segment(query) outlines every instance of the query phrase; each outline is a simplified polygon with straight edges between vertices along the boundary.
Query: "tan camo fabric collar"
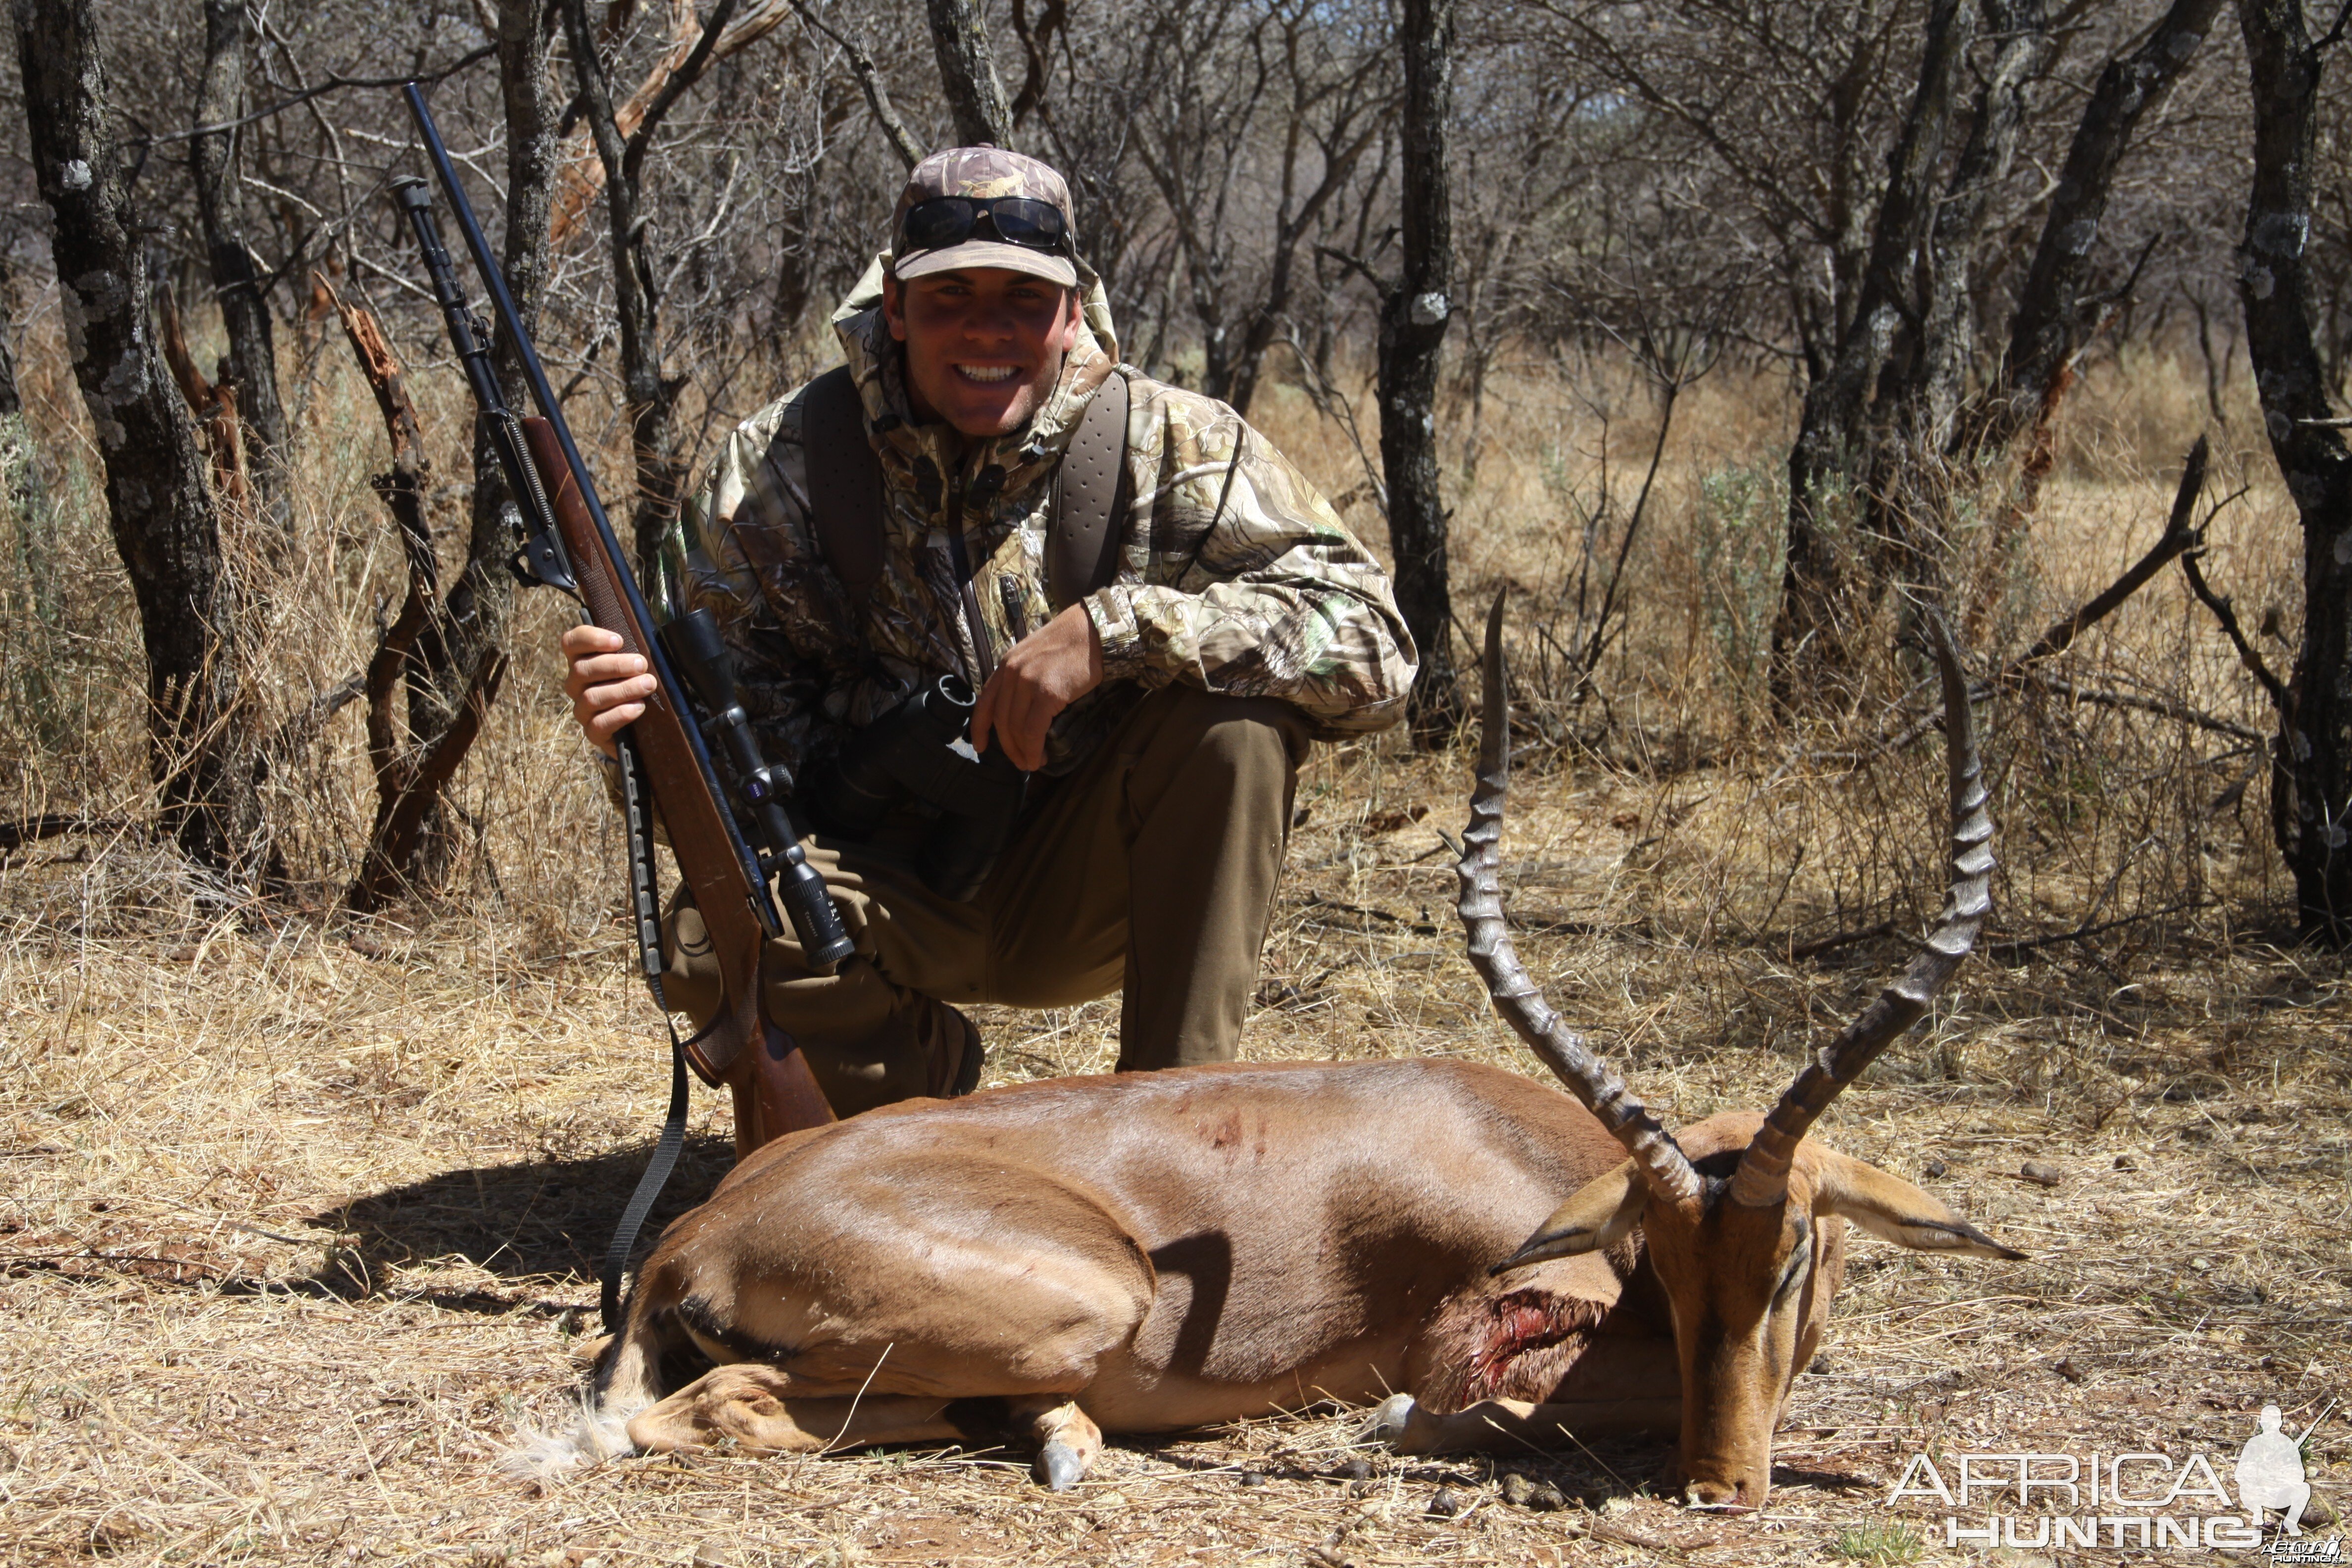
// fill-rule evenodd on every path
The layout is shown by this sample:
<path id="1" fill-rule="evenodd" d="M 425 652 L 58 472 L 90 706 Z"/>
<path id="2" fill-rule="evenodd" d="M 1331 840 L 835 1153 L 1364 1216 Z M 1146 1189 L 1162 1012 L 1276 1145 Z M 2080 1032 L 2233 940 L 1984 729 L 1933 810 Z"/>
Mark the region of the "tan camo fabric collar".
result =
<path id="1" fill-rule="evenodd" d="M 869 427 L 879 433 L 878 447 L 910 471 L 926 457 L 943 474 L 958 470 L 976 476 L 993 465 L 1004 473 L 997 494 L 1016 494 L 1045 478 L 1073 435 L 1088 401 L 1117 366 L 1115 332 L 1100 279 L 1081 263 L 1081 286 L 1085 319 L 1053 393 L 1024 428 L 970 447 L 949 426 L 915 422 L 904 384 L 904 357 L 882 317 L 880 279 L 887 258 L 878 258 L 831 319 L 852 374 L 859 387 Z"/>

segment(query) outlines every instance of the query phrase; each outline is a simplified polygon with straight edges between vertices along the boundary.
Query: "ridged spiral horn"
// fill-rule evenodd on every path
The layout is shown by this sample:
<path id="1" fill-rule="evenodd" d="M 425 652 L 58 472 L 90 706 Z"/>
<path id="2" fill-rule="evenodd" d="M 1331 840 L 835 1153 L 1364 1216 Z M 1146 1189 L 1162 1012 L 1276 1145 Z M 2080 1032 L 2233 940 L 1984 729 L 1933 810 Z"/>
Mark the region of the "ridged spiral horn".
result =
<path id="1" fill-rule="evenodd" d="M 1990 910 L 1992 827 L 1962 665 L 1950 632 L 1940 616 L 1930 609 L 1922 616 L 1937 662 L 1944 700 L 1951 841 L 1952 879 L 1946 905 L 1914 962 L 1806 1066 L 1745 1149 L 1729 1188 L 1732 1200 L 1748 1207 L 1770 1207 L 1785 1199 L 1790 1169 L 1798 1145 L 1827 1106 L 1897 1038 L 1922 1017 L 1934 996 L 1968 955 Z"/>
<path id="2" fill-rule="evenodd" d="M 1501 641 L 1506 595 L 1498 593 L 1487 620 L 1484 664 L 1484 700 L 1479 765 L 1457 870 L 1461 890 L 1457 909 L 1466 931 L 1468 955 L 1504 1019 L 1575 1097 L 1591 1111 L 1635 1160 L 1655 1196 L 1681 1207 L 1699 1202 L 1702 1184 L 1675 1140 L 1548 1005 L 1516 954 L 1504 918 L 1498 876 L 1498 850 L 1509 773 L 1509 722 Z"/>

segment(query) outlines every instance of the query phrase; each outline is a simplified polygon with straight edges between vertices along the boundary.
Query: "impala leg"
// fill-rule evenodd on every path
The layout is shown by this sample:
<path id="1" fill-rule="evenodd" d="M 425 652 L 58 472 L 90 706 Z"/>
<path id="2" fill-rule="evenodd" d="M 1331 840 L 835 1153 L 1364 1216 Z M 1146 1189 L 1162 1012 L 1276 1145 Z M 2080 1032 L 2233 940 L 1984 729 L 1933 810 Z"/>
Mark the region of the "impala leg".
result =
<path id="1" fill-rule="evenodd" d="M 633 1317 L 632 1324 L 618 1336 L 605 1336 L 596 1354 L 593 1382 L 595 1394 L 589 1423 L 596 1434 L 595 1451 L 599 1458 L 627 1451 L 626 1424 L 654 1405 L 661 1397 L 660 1361 L 665 1348 L 658 1335 L 640 1331 L 640 1323 Z"/>
<path id="2" fill-rule="evenodd" d="M 628 1437 L 641 1450 L 661 1452 L 708 1446 L 730 1437 L 747 1449 L 810 1454 L 891 1443 L 954 1440 L 966 1435 L 946 1414 L 952 1401 L 932 1396 L 814 1394 L 796 1392 L 793 1380 L 784 1372 L 759 1363 L 736 1363 L 714 1369 L 630 1421 Z"/>
<path id="3" fill-rule="evenodd" d="M 1067 1490 L 1082 1479 L 1103 1448 L 1103 1436 L 1098 1426 L 1066 1395 L 1045 1394 L 1008 1401 L 1013 1425 L 1036 1445 L 1034 1476 L 1055 1491 Z"/>

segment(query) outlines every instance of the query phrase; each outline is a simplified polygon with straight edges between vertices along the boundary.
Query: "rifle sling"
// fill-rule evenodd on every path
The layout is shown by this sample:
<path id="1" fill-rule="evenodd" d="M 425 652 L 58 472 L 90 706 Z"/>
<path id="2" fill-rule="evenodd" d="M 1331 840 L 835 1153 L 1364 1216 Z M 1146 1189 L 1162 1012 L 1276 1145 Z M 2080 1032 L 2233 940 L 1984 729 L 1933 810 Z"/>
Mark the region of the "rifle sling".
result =
<path id="1" fill-rule="evenodd" d="M 668 1181 L 681 1151 L 690 1103 L 689 1080 L 684 1047 L 672 1023 L 669 1026 L 672 1061 L 670 1100 L 660 1137 L 614 1230 L 604 1259 L 600 1280 L 600 1314 L 605 1332 L 617 1334 L 623 1327 L 621 1282 L 643 1224 Z M 660 998 L 661 989 L 658 975 L 650 982 L 667 1022 L 670 1016 Z"/>
<path id="2" fill-rule="evenodd" d="M 605 1332 L 618 1334 L 623 1325 L 621 1282 L 640 1230 L 673 1172 L 681 1149 L 690 1105 L 687 1043 L 679 1038 L 661 985 L 664 963 L 660 942 L 657 863 L 655 857 L 655 807 L 635 735 L 625 729 L 617 738 L 632 897 L 642 971 L 668 1033 L 671 1048 L 671 1092 L 663 1131 L 609 1242 L 600 1278 L 600 1313 Z"/>

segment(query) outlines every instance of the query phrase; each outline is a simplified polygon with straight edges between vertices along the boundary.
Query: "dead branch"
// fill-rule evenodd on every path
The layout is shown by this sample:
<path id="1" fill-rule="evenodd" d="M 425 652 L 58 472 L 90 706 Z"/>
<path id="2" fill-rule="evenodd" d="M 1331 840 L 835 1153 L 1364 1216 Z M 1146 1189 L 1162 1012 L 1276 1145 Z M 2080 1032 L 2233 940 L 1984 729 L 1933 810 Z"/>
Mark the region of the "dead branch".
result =
<path id="1" fill-rule="evenodd" d="M 2118 917 L 2099 922 L 2084 924 L 2073 930 L 2036 937 L 1996 941 L 1987 944 L 1988 953 L 2016 955 L 2058 944 L 2084 940 L 2135 923 L 2190 911 L 2202 907 L 2198 901 L 2189 900 Z"/>
<path id="2" fill-rule="evenodd" d="M 414 405 L 405 388 L 401 368 L 371 310 L 343 300 L 316 271 L 313 278 L 332 301 L 360 367 L 373 391 L 394 446 L 393 469 L 370 479 L 396 521 L 408 565 L 406 595 L 392 626 L 381 634 L 363 677 L 369 758 L 380 794 L 375 838 L 394 814 L 404 780 L 400 758 L 404 729 L 397 715 L 396 698 L 415 649 L 431 625 L 438 570 L 422 503 L 429 468 Z"/>
<path id="3" fill-rule="evenodd" d="M 706 42 L 691 0 L 672 0 L 667 48 L 640 85 L 614 110 L 614 121 L 624 138 L 631 136 L 657 107 L 666 111 L 677 96 L 671 89 Z M 560 153 L 549 225 L 550 243 L 560 245 L 569 238 L 603 187 L 606 176 L 603 163 L 595 153 L 590 131 L 574 131 Z M 734 54 L 759 41 L 783 21 L 790 10 L 788 0 L 752 0 L 708 43 L 708 52 L 688 77 L 699 75 L 703 67 Z"/>
<path id="4" fill-rule="evenodd" d="M 346 899 L 350 908 L 363 911 L 378 908 L 409 886 L 409 868 L 426 817 L 479 733 L 482 719 L 496 699 L 509 662 L 506 652 L 495 649 L 478 669 L 450 725 L 420 754 L 413 750 L 395 761 L 398 788 L 386 794 L 380 780 L 379 820 L 365 861 Z"/>
<path id="5" fill-rule="evenodd" d="M 2252 729 L 2200 710 L 2176 700 L 2086 687 L 2039 672 L 2028 672 L 2021 678 L 2025 682 L 2084 704 L 2151 713 L 2257 745 L 2266 744 L 2266 738 Z"/>
<path id="6" fill-rule="evenodd" d="M 274 766 L 292 752 L 310 743 L 337 712 L 366 691 L 364 675 L 354 674 L 317 694 L 281 722 L 262 748 L 261 758 L 264 766 Z"/>
<path id="7" fill-rule="evenodd" d="M 2105 588 L 2069 614 L 2055 620 L 2026 651 L 1970 693 L 1972 700 L 1995 689 L 2034 685 L 2088 703 L 2161 713 L 2219 732 L 2258 741 L 2252 731 L 2177 703 L 2162 706 L 2168 700 L 2095 690 L 2033 674 L 2031 666 L 2066 651 L 2081 634 L 2110 615 L 2171 561 L 2196 546 L 2203 530 L 2190 521 L 2206 477 L 2210 455 L 2209 440 L 2201 435 L 2187 458 L 2166 530 L 2151 548 Z M 1916 719 L 1880 744 L 1890 750 L 1905 749 L 1941 723 L 1941 708 Z"/>
<path id="8" fill-rule="evenodd" d="M 162 348 L 173 376 L 204 436 L 218 497 L 235 508 L 244 508 L 249 490 L 236 393 L 232 385 L 209 382 L 197 367 L 188 347 L 174 291 L 167 282 L 157 287 L 156 299 Z"/>
<path id="9" fill-rule="evenodd" d="M 2291 690 L 2273 673 L 2243 634 L 2229 598 L 2216 595 L 2204 576 L 2200 564 L 2202 547 L 2183 553 L 2180 563 L 2193 594 L 2209 608 L 2237 651 L 2242 665 L 2257 679 L 2283 719 L 2292 712 L 2294 704 Z"/>
<path id="10" fill-rule="evenodd" d="M 130 825 L 119 819 L 93 818 L 68 813 L 54 813 L 0 822 L 0 857 L 13 852 L 26 844 L 56 837 L 78 834 L 112 834 L 125 831 Z"/>
<path id="11" fill-rule="evenodd" d="M 429 815 L 478 734 L 486 709 L 494 701 L 508 665 L 507 654 L 492 648 L 476 665 L 462 699 L 437 734 L 425 741 L 404 721 L 396 700 L 426 640 L 446 647 L 437 597 L 437 566 L 425 506 L 430 468 L 415 405 L 405 387 L 402 368 L 371 310 L 337 295 L 321 273 L 313 277 L 332 300 L 356 359 L 375 395 L 394 450 L 392 468 L 369 481 L 395 518 L 408 565 L 406 595 L 397 618 L 380 637 L 363 676 L 369 760 L 377 787 L 377 808 L 362 868 L 345 896 L 349 908 L 372 910 L 407 888 Z"/>
<path id="12" fill-rule="evenodd" d="M 2033 687 L 2085 705 L 2151 713 L 2261 747 L 2267 744 L 2266 738 L 2254 730 L 2191 707 L 2176 700 L 2084 686 L 2057 677 L 2029 669 L 2020 672 L 2005 685 Z M 1879 743 L 1884 750 L 1900 751 L 1941 725 L 1943 716 L 1940 706 Z M 1997 689 L 1993 682 L 1970 683 L 1969 697 L 1972 703 L 1990 698 Z M 1801 753 L 1791 763 L 1812 753 Z"/>
<path id="13" fill-rule="evenodd" d="M 824 36 L 841 48 L 859 83 L 876 121 L 907 168 L 911 171 L 923 156 L 923 151 L 898 115 L 873 59 L 858 41 L 839 32 L 820 19 L 803 0 L 793 0 L 794 8 L 805 25 Z"/>
<path id="14" fill-rule="evenodd" d="M 1844 931 L 1810 942 L 1792 945 L 1789 950 L 1789 959 L 1793 962 L 1808 960 L 1838 949 L 1893 934 L 1895 923 L 1890 918 L 1869 926 Z"/>
<path id="15" fill-rule="evenodd" d="M 2116 609 L 2176 556 L 2190 549 L 2200 532 L 2191 522 L 2197 499 L 2202 489 L 2209 461 L 2209 440 L 2201 435 L 2189 454 L 2165 532 L 2150 550 L 2103 591 L 2071 614 L 2053 623 L 2004 674 L 2002 679 L 2013 679 L 2014 670 L 2064 651 L 2080 634 Z"/>

